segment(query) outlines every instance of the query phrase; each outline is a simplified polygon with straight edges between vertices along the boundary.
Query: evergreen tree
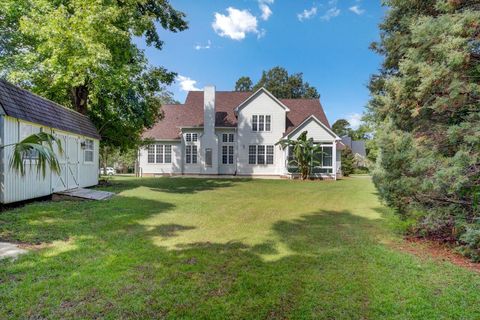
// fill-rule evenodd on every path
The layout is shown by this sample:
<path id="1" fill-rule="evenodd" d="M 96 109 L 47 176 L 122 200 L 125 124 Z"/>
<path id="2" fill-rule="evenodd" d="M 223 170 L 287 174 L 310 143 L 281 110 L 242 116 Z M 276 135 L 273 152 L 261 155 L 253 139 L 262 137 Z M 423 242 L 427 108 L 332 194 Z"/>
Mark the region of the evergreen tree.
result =
<path id="1" fill-rule="evenodd" d="M 480 179 L 480 9 L 477 1 L 429 0 L 390 0 L 385 3 L 390 9 L 381 27 L 381 42 L 372 44 L 372 49 L 385 56 L 381 73 L 372 77 L 370 88 L 372 95 L 368 116 L 376 131 L 378 151 L 377 167 L 374 173 L 374 181 L 382 198 L 406 217 L 415 211 L 418 219 L 417 229 L 428 235 L 447 240 L 456 240 L 467 246 L 476 241 L 480 242 L 480 232 L 476 233 L 471 230 L 480 230 L 480 213 L 476 204 Z M 467 236 L 469 243 L 465 243 L 464 233 L 479 235 L 477 240 Z"/>
<path id="2" fill-rule="evenodd" d="M 341 169 L 343 176 L 347 176 L 351 175 L 354 171 L 354 155 L 352 151 L 349 147 L 346 147 L 343 151 L 342 149 L 341 158 Z"/>

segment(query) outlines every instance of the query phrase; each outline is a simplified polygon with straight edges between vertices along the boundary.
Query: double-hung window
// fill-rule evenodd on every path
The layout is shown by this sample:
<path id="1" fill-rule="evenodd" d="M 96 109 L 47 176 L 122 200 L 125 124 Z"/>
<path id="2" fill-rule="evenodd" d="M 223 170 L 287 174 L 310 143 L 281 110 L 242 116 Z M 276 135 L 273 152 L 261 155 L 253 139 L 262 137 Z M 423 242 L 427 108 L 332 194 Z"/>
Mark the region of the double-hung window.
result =
<path id="1" fill-rule="evenodd" d="M 167 163 L 171 163 L 172 159 L 172 146 L 170 145 L 158 144 L 153 144 L 148 146 L 148 153 L 147 157 L 148 163 L 155 163 L 160 164 Z"/>
<path id="2" fill-rule="evenodd" d="M 274 146 L 272 145 L 250 145 L 249 148 L 249 164 L 269 165 L 274 163 Z"/>
<path id="3" fill-rule="evenodd" d="M 86 139 L 85 141 L 84 156 L 84 162 L 88 163 L 92 163 L 94 159 L 94 141 L 90 139 Z"/>
<path id="4" fill-rule="evenodd" d="M 271 131 L 271 115 L 252 115 L 252 131 L 258 132 Z"/>
<path id="5" fill-rule="evenodd" d="M 198 149 L 196 145 L 188 145 L 184 148 L 186 148 L 186 156 L 185 160 L 187 164 L 196 164 L 198 159 Z"/>

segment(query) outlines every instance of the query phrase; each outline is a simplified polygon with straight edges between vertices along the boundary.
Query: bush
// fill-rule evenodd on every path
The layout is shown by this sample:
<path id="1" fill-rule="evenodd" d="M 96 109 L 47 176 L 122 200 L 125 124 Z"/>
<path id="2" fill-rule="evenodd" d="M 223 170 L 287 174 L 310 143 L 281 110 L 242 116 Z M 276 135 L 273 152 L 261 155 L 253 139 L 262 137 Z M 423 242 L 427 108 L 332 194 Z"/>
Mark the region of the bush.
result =
<path id="1" fill-rule="evenodd" d="M 461 247 L 458 249 L 461 253 L 476 262 L 480 262 L 480 225 L 471 226 L 466 228 L 466 232 L 460 237 Z"/>
<path id="2" fill-rule="evenodd" d="M 354 156 L 352 151 L 350 148 L 346 147 L 342 152 L 341 159 L 341 169 L 342 173 L 344 176 L 348 176 L 354 172 Z"/>

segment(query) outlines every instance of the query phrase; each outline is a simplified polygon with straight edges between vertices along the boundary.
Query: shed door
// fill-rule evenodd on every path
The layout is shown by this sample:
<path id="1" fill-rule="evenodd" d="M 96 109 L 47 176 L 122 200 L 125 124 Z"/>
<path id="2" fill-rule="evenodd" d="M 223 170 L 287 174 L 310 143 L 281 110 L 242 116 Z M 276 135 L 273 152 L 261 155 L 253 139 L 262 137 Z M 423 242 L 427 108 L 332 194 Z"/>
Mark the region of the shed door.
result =
<path id="1" fill-rule="evenodd" d="M 63 154 L 59 154 L 58 149 L 56 152 L 60 168 L 60 174 L 52 173 L 52 192 L 59 192 L 79 187 L 78 181 L 79 153 L 79 138 L 60 134 L 55 134 L 56 137 L 60 139 L 63 149 Z"/>

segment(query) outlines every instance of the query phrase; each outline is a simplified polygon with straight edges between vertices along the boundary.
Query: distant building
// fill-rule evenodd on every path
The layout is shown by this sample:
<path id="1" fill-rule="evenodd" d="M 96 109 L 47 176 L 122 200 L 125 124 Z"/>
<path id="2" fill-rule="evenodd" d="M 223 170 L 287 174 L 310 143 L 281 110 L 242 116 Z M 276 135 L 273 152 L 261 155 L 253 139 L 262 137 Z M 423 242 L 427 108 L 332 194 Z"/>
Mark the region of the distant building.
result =
<path id="1" fill-rule="evenodd" d="M 346 146 L 351 149 L 355 159 L 355 165 L 358 167 L 365 167 L 367 163 L 366 152 L 365 141 L 363 140 L 352 140 L 352 138 L 348 136 L 344 136 L 340 139 L 342 139 L 342 143 Z"/>

